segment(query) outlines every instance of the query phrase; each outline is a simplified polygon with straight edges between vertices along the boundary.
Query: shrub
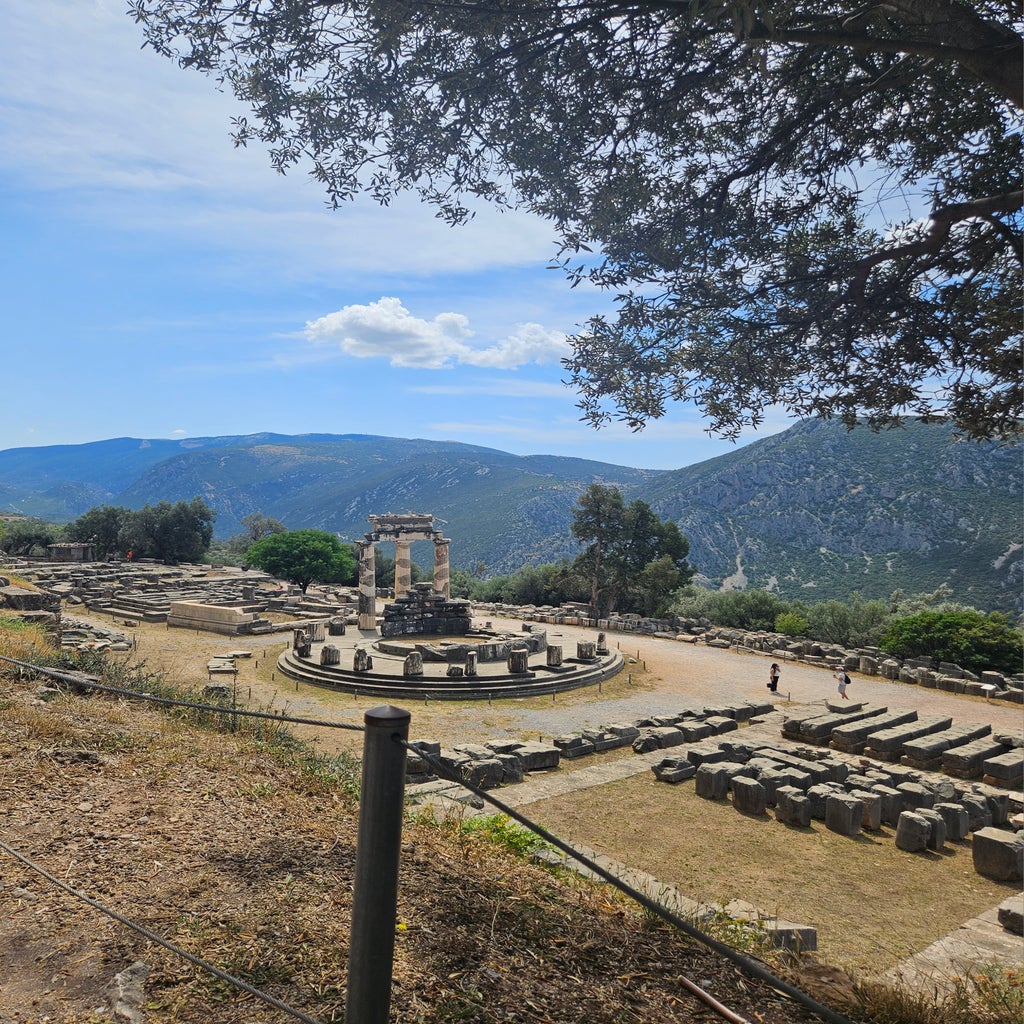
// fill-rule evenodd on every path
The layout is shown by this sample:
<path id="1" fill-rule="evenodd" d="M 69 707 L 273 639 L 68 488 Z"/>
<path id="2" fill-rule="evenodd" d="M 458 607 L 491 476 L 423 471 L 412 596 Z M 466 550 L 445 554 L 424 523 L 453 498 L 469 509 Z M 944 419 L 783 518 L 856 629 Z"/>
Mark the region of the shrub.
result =
<path id="1" fill-rule="evenodd" d="M 777 614 L 774 625 L 775 631 L 791 637 L 806 636 L 809 628 L 809 622 L 804 616 L 792 611 L 787 611 Z"/>
<path id="2" fill-rule="evenodd" d="M 1005 616 L 999 613 L 984 614 L 974 611 L 939 612 L 932 611 L 894 620 L 881 638 L 879 646 L 887 653 L 899 658 L 926 657 L 957 664 L 966 670 L 977 672 L 988 669 L 1012 674 L 1021 671 L 1024 647 L 1021 634 L 1010 625 Z"/>

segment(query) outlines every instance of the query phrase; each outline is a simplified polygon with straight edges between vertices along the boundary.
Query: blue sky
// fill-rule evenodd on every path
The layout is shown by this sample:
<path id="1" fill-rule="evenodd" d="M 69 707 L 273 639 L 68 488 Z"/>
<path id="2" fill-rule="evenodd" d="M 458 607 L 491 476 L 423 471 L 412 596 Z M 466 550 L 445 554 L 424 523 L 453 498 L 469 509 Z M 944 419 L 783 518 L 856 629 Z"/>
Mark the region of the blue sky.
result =
<path id="1" fill-rule="evenodd" d="M 35 0 L 6 5 L 0 49 L 0 313 L 5 330 L 0 448 L 88 442 L 116 436 L 177 437 L 270 432 L 366 433 L 463 441 L 521 454 L 548 453 L 650 468 L 677 468 L 733 450 L 734 444 L 707 437 L 697 411 L 679 407 L 637 435 L 618 425 L 596 431 L 579 421 L 573 392 L 563 384 L 564 336 L 608 305 L 605 296 L 585 288 L 570 289 L 558 272 L 545 269 L 556 248 L 551 226 L 529 216 L 482 210 L 469 227 L 449 229 L 412 198 L 384 209 L 367 200 L 331 212 L 319 188 L 299 171 L 277 176 L 261 148 L 233 148 L 229 119 L 242 109 L 208 80 L 141 49 L 141 32 L 124 12 L 125 0 Z M 757 437 L 784 429 L 790 422 L 771 416 Z"/>

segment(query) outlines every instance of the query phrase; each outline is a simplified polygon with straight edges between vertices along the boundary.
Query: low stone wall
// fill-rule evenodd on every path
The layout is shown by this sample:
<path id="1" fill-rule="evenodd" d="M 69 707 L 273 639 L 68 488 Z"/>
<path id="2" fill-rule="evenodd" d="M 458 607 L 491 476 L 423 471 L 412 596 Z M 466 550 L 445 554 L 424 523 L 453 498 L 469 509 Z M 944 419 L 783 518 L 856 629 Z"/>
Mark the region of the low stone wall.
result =
<path id="1" fill-rule="evenodd" d="M 225 607 L 185 601 L 172 603 L 166 622 L 169 627 L 188 628 L 228 635 L 239 635 L 251 633 L 260 620 L 257 613 L 233 607 Z"/>

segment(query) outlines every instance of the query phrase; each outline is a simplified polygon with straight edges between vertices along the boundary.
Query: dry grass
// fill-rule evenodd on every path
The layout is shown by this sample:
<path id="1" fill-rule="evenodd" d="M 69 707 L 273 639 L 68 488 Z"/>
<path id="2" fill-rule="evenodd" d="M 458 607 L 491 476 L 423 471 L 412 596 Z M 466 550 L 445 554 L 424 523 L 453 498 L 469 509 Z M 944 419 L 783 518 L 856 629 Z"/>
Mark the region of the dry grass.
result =
<path id="1" fill-rule="evenodd" d="M 969 840 L 947 845 L 943 853 L 908 854 L 895 848 L 893 830 L 887 828 L 852 839 L 828 831 L 820 821 L 807 829 L 785 826 L 767 814 L 756 820 L 735 811 L 729 802 L 711 802 L 695 796 L 692 783 L 669 786 L 644 775 L 529 805 L 530 816 L 563 837 L 578 841 L 650 874 L 697 900 L 725 902 L 740 898 L 783 918 L 817 927 L 822 958 L 869 978 L 882 972 L 1016 892 L 1014 885 L 997 883 L 974 872 Z"/>
<path id="2" fill-rule="evenodd" d="M 213 733 L 136 705 L 69 695 L 41 705 L 33 699 L 35 683 L 0 681 L 0 831 L 4 841 L 76 887 L 187 950 L 325 1022 L 343 1019 L 357 809 L 336 766 L 334 778 L 297 750 L 239 735 Z M 736 1011 L 769 1024 L 796 1024 L 809 1018 L 772 990 L 666 928 L 657 928 L 587 883 L 552 875 L 517 858 L 486 834 L 464 831 L 458 821 L 409 820 L 404 833 L 392 1018 L 413 1024 L 528 1021 L 567 1024 L 695 1024 L 706 1019 L 705 1009 L 680 987 L 679 976 L 696 978 Z M 114 1024 L 108 986 L 114 974 L 139 958 L 153 968 L 145 984 L 147 1024 L 270 1023 L 281 1015 L 61 892 L 19 862 L 0 853 L 0 1020 L 14 1024 Z"/>

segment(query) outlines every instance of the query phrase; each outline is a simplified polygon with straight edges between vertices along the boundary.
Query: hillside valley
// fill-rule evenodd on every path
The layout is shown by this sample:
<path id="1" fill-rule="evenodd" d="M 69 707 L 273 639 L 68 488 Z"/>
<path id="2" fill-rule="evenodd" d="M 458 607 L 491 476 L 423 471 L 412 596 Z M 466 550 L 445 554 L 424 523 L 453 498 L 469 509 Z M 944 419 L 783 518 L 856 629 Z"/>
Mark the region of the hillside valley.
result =
<path id="1" fill-rule="evenodd" d="M 886 597 L 897 589 L 912 594 L 949 586 L 957 599 L 983 608 L 1020 611 L 1024 575 L 1021 446 L 957 442 L 948 426 L 910 422 L 902 429 L 878 433 L 825 421 L 804 421 L 781 433 L 707 461 L 667 472 L 554 456 L 521 456 L 463 443 L 357 435 L 256 435 L 170 440 L 119 438 L 88 444 L 0 450 L 0 511 L 67 522 L 99 503 L 130 507 L 202 497 L 217 512 L 216 535 L 224 539 L 240 530 L 243 516 L 258 511 L 293 528 L 318 528 L 355 540 L 367 530 L 367 515 L 406 511 L 433 512 L 452 541 L 451 560 L 456 568 L 484 564 L 488 576 L 574 555 L 579 549 L 570 532 L 571 512 L 580 494 L 593 482 L 619 487 L 627 500 L 646 500 L 662 518 L 673 518 L 692 543 L 690 559 L 706 586 L 768 588 L 788 598 Z M 413 558 L 429 565 L 430 553 L 414 547 Z"/>

